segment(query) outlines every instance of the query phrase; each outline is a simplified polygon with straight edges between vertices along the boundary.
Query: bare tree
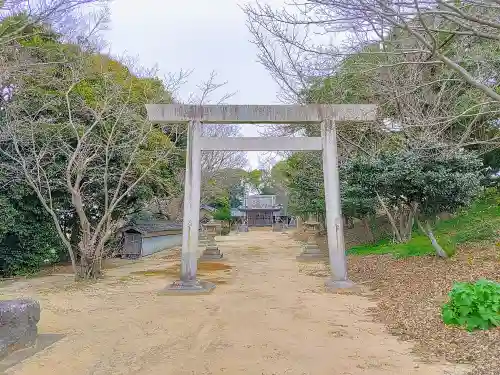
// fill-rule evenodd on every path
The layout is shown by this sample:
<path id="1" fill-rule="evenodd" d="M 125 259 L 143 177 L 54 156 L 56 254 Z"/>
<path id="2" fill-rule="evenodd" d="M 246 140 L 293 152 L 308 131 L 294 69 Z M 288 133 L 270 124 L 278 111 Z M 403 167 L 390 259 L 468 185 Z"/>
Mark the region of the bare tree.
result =
<path id="1" fill-rule="evenodd" d="M 42 37 L 57 33 L 61 40 L 77 44 L 89 51 L 99 51 L 104 45 L 99 32 L 105 28 L 109 20 L 108 0 L 5 0 L 0 2 L 0 94 L 0 107 L 2 99 L 9 91 L 14 80 L 12 76 L 36 65 L 55 65 L 64 63 L 64 59 L 58 60 L 37 61 L 29 57 L 28 49 L 34 50 L 38 47 L 34 45 L 22 48 L 20 42 L 36 36 Z"/>
<path id="2" fill-rule="evenodd" d="M 498 51 L 500 2 L 473 0 L 464 2 L 433 0 L 399 1 L 395 0 L 291 0 L 285 8 L 277 9 L 257 1 L 244 7 L 253 40 L 259 50 L 259 59 L 281 87 L 283 100 L 298 103 L 378 103 L 381 117 L 375 123 L 358 125 L 338 124 L 340 162 L 360 154 L 374 157 L 385 150 L 410 146 L 423 151 L 438 144 L 443 150 L 465 148 L 485 153 L 500 148 L 500 128 L 497 123 L 500 106 L 498 91 L 500 79 L 497 68 L 500 58 Z M 407 237 L 411 235 L 412 213 L 403 207 L 386 207 L 396 236 Z M 319 128 L 312 126 L 276 126 L 269 129 L 271 134 L 284 135 L 303 133 L 318 136 Z"/>
<path id="3" fill-rule="evenodd" d="M 439 0 L 421 0 L 409 1 L 387 0 L 317 0 L 297 1 L 293 0 L 288 8 L 275 10 L 268 5 L 263 5 L 258 2 L 254 5 L 248 5 L 244 8 L 249 20 L 249 26 L 261 51 L 261 59 L 265 65 L 271 68 L 273 76 L 278 77 L 282 84 L 299 95 L 297 85 L 289 84 L 292 81 L 308 84 L 304 80 L 315 75 L 303 75 L 311 65 L 306 58 L 314 55 L 315 73 L 326 64 L 327 69 L 334 70 L 343 57 L 362 52 L 368 54 L 389 54 L 402 56 L 425 55 L 425 59 L 416 63 L 421 64 L 442 64 L 454 71 L 466 82 L 483 93 L 492 100 L 500 102 L 500 95 L 486 82 L 490 77 L 484 77 L 476 70 L 468 69 L 460 60 L 460 56 L 447 54 L 446 46 L 454 39 L 462 39 L 470 42 L 479 39 L 495 41 L 500 40 L 500 23 L 497 18 L 500 13 L 500 5 L 497 1 L 473 0 L 462 2 Z M 332 35 L 343 38 L 334 44 L 321 42 L 321 36 Z M 386 42 L 391 48 L 385 51 L 363 49 L 371 45 L 384 45 Z M 286 64 L 281 63 L 283 55 L 287 57 Z M 277 52 L 273 47 L 282 46 L 281 51 Z M 397 64 L 415 63 L 404 60 Z"/>
<path id="4" fill-rule="evenodd" d="M 33 32 L 38 32 L 37 29 L 32 29 L 32 26 L 43 24 L 51 25 L 52 30 L 61 34 L 82 40 L 82 38 L 89 38 L 94 35 L 107 23 L 109 14 L 109 9 L 107 8 L 108 0 L 4 0 L 0 5 L 0 20 L 4 20 L 10 17 L 11 21 L 8 27 L 4 27 L 0 29 L 0 46 L 9 44 Z"/>
<path id="5" fill-rule="evenodd" d="M 209 176 L 222 169 L 231 168 L 241 168 L 245 166 L 247 162 L 245 152 L 204 151 L 202 155 L 202 170 L 205 175 Z M 214 93 L 225 86 L 228 82 L 216 83 L 216 72 L 212 72 L 208 80 L 201 83 L 198 86 L 200 93 L 199 97 L 191 97 L 190 101 L 200 105 L 212 103 L 211 97 Z M 234 124 L 203 124 L 201 131 L 203 137 L 228 137 L 241 135 L 239 126 Z M 226 93 L 215 101 L 216 104 L 222 104 L 234 95 L 234 93 Z"/>
<path id="6" fill-rule="evenodd" d="M 155 171 L 168 166 L 176 154 L 175 140 L 168 139 L 161 130 L 148 122 L 145 114 L 144 103 L 151 101 L 161 102 L 163 95 L 161 85 L 153 85 L 151 80 L 140 80 L 129 74 L 127 69 L 103 56 L 77 52 L 70 61 L 58 67 L 57 76 L 51 67 L 39 66 L 16 76 L 17 83 L 12 96 L 3 109 L 2 137 L 0 147 L 3 161 L 1 167 L 10 173 L 21 175 L 37 196 L 39 200 L 52 219 L 62 242 L 68 250 L 76 276 L 80 278 L 92 278 L 100 276 L 102 259 L 106 256 L 106 243 L 115 232 L 117 226 L 139 193 L 138 189 L 144 181 L 154 177 Z M 61 224 L 64 214 L 57 203 L 62 199 L 69 201 L 78 218 L 81 240 L 75 252 Z M 80 268 L 76 265 L 80 258 Z"/>
<path id="7" fill-rule="evenodd" d="M 246 153 L 241 151 L 204 151 L 202 154 L 202 175 L 201 198 L 202 202 L 212 198 L 226 190 L 230 184 L 234 182 L 234 174 L 230 171 L 241 169 L 245 167 L 247 163 Z M 208 79 L 198 85 L 199 95 L 190 97 L 189 102 L 201 105 L 215 102 L 215 104 L 223 104 L 235 94 L 233 93 L 225 93 L 220 97 L 213 101 L 211 97 L 228 83 L 226 82 L 216 83 L 217 74 L 213 71 Z M 203 124 L 201 131 L 203 137 L 229 137 L 241 135 L 239 126 L 232 124 Z"/>
<path id="8" fill-rule="evenodd" d="M 498 95 L 495 90 L 500 79 L 497 68 L 499 57 L 495 46 L 500 35 L 497 21 L 500 4 L 490 1 L 470 1 L 463 3 L 428 0 L 410 2 L 378 0 L 309 0 L 304 2 L 294 1 L 287 8 L 277 9 L 258 3 L 245 6 L 249 28 L 260 51 L 260 59 L 284 90 L 286 99 L 294 102 L 337 103 L 367 102 L 379 104 L 382 116 L 379 122 L 354 128 L 348 124 L 339 126 L 339 144 L 345 155 L 360 152 L 372 154 L 395 138 L 389 134 L 399 133 L 405 142 L 440 141 L 453 147 L 474 147 L 485 153 L 500 146 L 498 128 L 495 123 L 499 108 Z M 304 127 L 271 127 L 273 133 L 294 133 Z M 312 135 L 317 129 L 305 127 L 305 131 Z M 333 76 L 333 82 L 324 80 Z"/>
<path id="9" fill-rule="evenodd" d="M 247 165 L 246 152 L 203 151 L 201 163 L 202 168 L 201 191 L 201 201 L 206 202 L 227 191 L 228 187 L 239 177 L 236 171 Z M 234 95 L 234 93 L 224 93 L 220 96 L 212 98 L 222 89 L 226 86 L 227 82 L 217 82 L 217 74 L 213 71 L 207 79 L 197 85 L 198 92 L 189 96 L 185 102 L 192 104 L 200 105 L 213 103 L 222 104 Z M 183 206 L 183 194 L 182 190 L 170 193 L 170 198 L 164 199 L 154 198 L 150 205 L 152 210 L 168 220 L 178 221 L 182 220 Z M 202 136 L 207 137 L 224 137 L 240 135 L 240 129 L 238 125 L 224 124 L 202 124 Z M 185 83 L 188 77 L 193 72 L 181 72 L 176 75 L 169 75 L 168 80 L 176 84 L 168 84 L 168 91 L 175 94 L 180 86 Z M 174 177 L 181 186 L 184 179 L 184 170 Z M 178 95 L 174 95 L 174 101 L 177 100 Z"/>

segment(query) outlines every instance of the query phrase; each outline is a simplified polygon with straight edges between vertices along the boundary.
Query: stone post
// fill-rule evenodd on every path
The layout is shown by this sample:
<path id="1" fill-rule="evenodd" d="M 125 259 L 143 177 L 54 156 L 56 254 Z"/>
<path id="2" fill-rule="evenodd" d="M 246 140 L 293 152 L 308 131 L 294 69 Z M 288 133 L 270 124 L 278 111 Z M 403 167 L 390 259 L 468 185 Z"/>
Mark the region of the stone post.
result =
<path id="1" fill-rule="evenodd" d="M 303 230 L 303 221 L 301 217 L 299 216 L 297 216 L 296 219 L 296 228 L 299 232 Z"/>
<path id="2" fill-rule="evenodd" d="M 274 223 L 273 224 L 272 228 L 273 232 L 282 232 L 284 228 L 284 223 L 279 219 Z"/>
<path id="3" fill-rule="evenodd" d="M 4 358 L 12 352 L 20 349 L 24 349 L 35 345 L 37 338 L 37 324 L 40 318 L 40 306 L 37 301 L 29 299 L 18 299 L 16 300 L 10 300 L 0 301 L 0 360 Z"/>
<path id="4" fill-rule="evenodd" d="M 201 257 L 200 256 L 200 261 L 220 260 L 223 256 L 219 249 L 217 244 L 215 238 L 221 228 L 221 224 L 214 222 L 210 222 L 204 225 L 208 238 L 208 243 Z"/>
<path id="5" fill-rule="evenodd" d="M 182 250 L 181 253 L 181 269 L 180 280 L 175 281 L 161 292 L 163 294 L 202 294 L 209 293 L 215 288 L 215 284 L 203 281 L 197 279 L 198 239 L 199 231 L 200 197 L 201 175 L 201 149 L 200 145 L 201 129 L 201 123 L 197 120 L 193 120 L 188 123 L 186 160 L 184 204 Z"/>
<path id="6" fill-rule="evenodd" d="M 308 221 L 303 223 L 306 228 L 306 232 L 308 235 L 308 239 L 305 245 L 301 254 L 297 256 L 297 260 L 302 261 L 314 261 L 324 259 L 324 256 L 318 246 L 316 242 L 316 237 L 319 231 L 320 223 L 310 215 Z"/>
<path id="7" fill-rule="evenodd" d="M 204 225 L 202 225 L 202 229 L 199 236 L 198 247 L 198 254 L 201 255 L 209 243 L 209 238 L 208 238 L 206 229 Z"/>
<path id="8" fill-rule="evenodd" d="M 348 279 L 343 230 L 343 220 L 341 212 L 340 187 L 339 176 L 337 153 L 336 126 L 334 121 L 330 119 L 322 122 L 321 128 L 323 147 L 323 165 L 325 198 L 326 218 L 327 235 L 329 256 L 331 273 L 331 279 L 326 282 L 326 288 L 331 291 L 341 288 L 351 287 L 354 284 Z"/>

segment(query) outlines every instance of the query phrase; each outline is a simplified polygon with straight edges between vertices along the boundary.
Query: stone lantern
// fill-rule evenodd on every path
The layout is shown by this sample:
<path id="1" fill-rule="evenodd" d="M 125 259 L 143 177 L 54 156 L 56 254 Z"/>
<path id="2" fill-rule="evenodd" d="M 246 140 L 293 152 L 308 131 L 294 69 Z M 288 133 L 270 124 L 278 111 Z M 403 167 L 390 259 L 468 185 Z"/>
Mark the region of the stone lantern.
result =
<path id="1" fill-rule="evenodd" d="M 308 239 L 305 245 L 301 254 L 297 256 L 297 260 L 301 261 L 316 260 L 324 258 L 324 257 L 316 242 L 316 237 L 319 232 L 319 228 L 320 224 L 317 220 L 310 215 L 308 220 L 302 224 L 306 227 L 305 231 L 308 235 Z"/>
<path id="2" fill-rule="evenodd" d="M 207 231 L 204 224 L 201 225 L 201 230 L 199 234 L 198 247 L 204 249 L 205 249 L 209 242 L 209 240 L 207 235 Z"/>
<path id="3" fill-rule="evenodd" d="M 219 249 L 215 239 L 216 235 L 220 232 L 221 224 L 212 221 L 203 225 L 207 238 L 206 246 L 200 259 L 201 261 L 212 260 L 220 260 L 223 256 Z"/>

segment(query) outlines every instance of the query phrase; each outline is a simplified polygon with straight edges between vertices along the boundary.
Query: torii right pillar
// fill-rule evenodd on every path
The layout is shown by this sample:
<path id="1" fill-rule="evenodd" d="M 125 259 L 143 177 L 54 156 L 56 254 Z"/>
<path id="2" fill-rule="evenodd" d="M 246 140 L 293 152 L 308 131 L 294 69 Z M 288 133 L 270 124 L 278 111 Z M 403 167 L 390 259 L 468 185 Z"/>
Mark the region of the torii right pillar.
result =
<path id="1" fill-rule="evenodd" d="M 347 275 L 347 267 L 344 238 L 343 233 L 343 223 L 341 211 L 340 186 L 337 147 L 336 125 L 333 119 L 328 119 L 321 123 L 323 162 L 324 185 L 325 195 L 326 221 L 329 258 L 331 273 L 331 277 L 325 284 L 327 291 L 333 291 L 353 286 Z"/>

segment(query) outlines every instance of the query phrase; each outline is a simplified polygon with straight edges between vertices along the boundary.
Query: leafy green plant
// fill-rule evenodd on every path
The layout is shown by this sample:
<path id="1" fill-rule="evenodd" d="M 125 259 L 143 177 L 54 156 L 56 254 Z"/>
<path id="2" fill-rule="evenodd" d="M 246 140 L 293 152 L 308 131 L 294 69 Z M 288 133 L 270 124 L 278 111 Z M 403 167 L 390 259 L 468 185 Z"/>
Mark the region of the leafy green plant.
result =
<path id="1" fill-rule="evenodd" d="M 500 283 L 484 279 L 480 279 L 475 283 L 455 283 L 449 295 L 450 301 L 442 306 L 442 317 L 445 324 L 452 325 L 458 325 L 465 328 L 469 331 L 480 329 L 485 330 L 494 327 L 500 327 Z"/>
<path id="2" fill-rule="evenodd" d="M 214 213 L 212 217 L 216 220 L 225 221 L 230 221 L 231 219 L 231 213 L 230 208 L 225 207 L 217 209 Z"/>
<path id="3" fill-rule="evenodd" d="M 218 198 L 215 203 L 216 210 L 213 214 L 213 217 L 215 220 L 226 221 L 230 222 L 231 218 L 231 211 L 229 198 L 227 196 L 223 196 Z"/>

